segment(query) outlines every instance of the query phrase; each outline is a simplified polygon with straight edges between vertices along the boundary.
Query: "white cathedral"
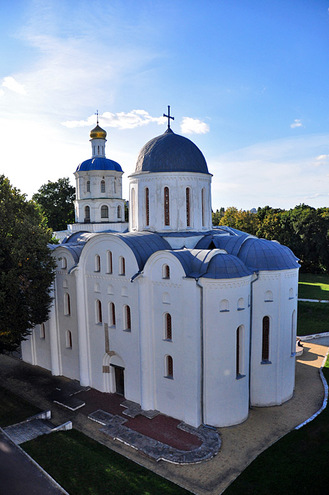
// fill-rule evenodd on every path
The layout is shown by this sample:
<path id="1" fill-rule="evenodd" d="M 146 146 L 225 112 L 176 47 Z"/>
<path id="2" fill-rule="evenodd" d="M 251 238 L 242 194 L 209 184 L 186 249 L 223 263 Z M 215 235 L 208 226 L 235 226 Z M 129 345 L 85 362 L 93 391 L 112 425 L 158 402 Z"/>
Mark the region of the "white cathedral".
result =
<path id="1" fill-rule="evenodd" d="M 106 132 L 98 125 L 90 132 L 92 156 L 76 168 L 76 223 L 68 226 L 68 236 L 52 248 L 57 264 L 53 304 L 48 321 L 34 328 L 28 340 L 22 342 L 23 361 L 49 369 L 53 375 L 62 375 L 103 392 L 122 394 L 145 410 L 156 410 L 196 427 L 203 424 L 223 427 L 243 422 L 248 416 L 249 407 L 279 405 L 291 398 L 294 393 L 298 275 L 298 261 L 291 251 L 277 242 L 260 239 L 229 227 L 211 227 L 211 177 L 204 156 L 194 143 L 172 131 L 168 116 L 168 130 L 147 143 L 140 151 L 134 173 L 130 175 L 129 228 L 124 218 L 124 201 L 122 197 L 122 168 L 118 163 L 105 157 Z"/>

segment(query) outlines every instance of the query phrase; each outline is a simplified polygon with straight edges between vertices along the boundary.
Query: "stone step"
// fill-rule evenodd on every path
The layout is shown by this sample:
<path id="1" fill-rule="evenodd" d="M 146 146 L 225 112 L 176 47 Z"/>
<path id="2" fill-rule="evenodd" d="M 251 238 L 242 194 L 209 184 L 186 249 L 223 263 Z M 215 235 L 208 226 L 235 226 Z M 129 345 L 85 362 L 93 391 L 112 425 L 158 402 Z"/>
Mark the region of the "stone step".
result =
<path id="1" fill-rule="evenodd" d="M 17 424 L 6 427 L 4 430 L 14 443 L 18 445 L 20 444 L 38 437 L 38 436 L 50 433 L 55 427 L 51 422 L 45 419 L 34 418 Z"/>

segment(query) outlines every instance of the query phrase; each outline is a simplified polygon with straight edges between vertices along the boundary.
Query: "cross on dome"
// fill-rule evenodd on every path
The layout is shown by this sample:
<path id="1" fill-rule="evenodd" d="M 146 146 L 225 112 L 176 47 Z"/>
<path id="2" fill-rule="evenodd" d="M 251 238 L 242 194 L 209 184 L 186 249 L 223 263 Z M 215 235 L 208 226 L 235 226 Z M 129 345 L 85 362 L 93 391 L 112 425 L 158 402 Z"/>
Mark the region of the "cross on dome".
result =
<path id="1" fill-rule="evenodd" d="M 163 113 L 163 117 L 169 118 L 168 119 L 168 129 L 170 129 L 170 119 L 174 120 L 174 117 L 170 115 L 170 107 L 168 104 L 168 115 L 164 114 Z"/>

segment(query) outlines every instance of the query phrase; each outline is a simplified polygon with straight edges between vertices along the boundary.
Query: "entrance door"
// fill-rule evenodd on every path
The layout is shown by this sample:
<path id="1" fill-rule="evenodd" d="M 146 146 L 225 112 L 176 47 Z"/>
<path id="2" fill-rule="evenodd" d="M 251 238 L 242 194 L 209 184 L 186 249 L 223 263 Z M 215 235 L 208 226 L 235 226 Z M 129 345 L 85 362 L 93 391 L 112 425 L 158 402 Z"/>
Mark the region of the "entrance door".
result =
<path id="1" fill-rule="evenodd" d="M 114 370 L 115 386 L 115 392 L 120 395 L 124 396 L 124 368 L 119 366 L 114 365 L 110 365 L 112 366 Z"/>

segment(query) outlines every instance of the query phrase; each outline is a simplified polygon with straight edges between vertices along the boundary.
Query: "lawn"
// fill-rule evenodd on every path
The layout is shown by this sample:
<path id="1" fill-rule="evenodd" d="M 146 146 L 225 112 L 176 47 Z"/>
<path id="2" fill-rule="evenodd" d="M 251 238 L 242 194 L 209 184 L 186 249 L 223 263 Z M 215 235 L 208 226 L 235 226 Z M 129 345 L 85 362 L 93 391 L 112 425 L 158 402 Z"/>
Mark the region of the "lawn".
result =
<path id="1" fill-rule="evenodd" d="M 308 299 L 329 300 L 329 274 L 318 274 L 300 273 L 299 278 L 299 291 L 298 298 Z"/>
<path id="2" fill-rule="evenodd" d="M 319 333 L 328 332 L 329 330 L 329 304 L 324 303 L 320 303 L 304 302 L 298 301 L 298 311 L 297 332 L 298 336 L 301 336 Z"/>
<path id="3" fill-rule="evenodd" d="M 183 489 L 148 470 L 140 466 L 75 430 L 65 432 L 59 432 L 40 437 L 20 446 L 27 452 L 58 482 L 72 495 L 184 495 L 190 495 L 190 492 Z"/>
<path id="4" fill-rule="evenodd" d="M 293 494 L 318 495 L 326 493 L 329 485 L 329 471 L 328 467 L 329 449 L 329 408 L 327 407 L 315 420 L 298 430 L 294 430 L 277 442 L 255 459 L 237 479 L 225 490 L 224 495 L 272 495 Z M 326 367 L 323 371 L 327 381 L 329 380 L 329 365 L 327 360 Z"/>
<path id="5" fill-rule="evenodd" d="M 35 415 L 41 411 L 23 399 L 20 398 L 5 389 L 0 386 L 0 427 L 3 427 L 23 421 L 29 417 Z"/>

